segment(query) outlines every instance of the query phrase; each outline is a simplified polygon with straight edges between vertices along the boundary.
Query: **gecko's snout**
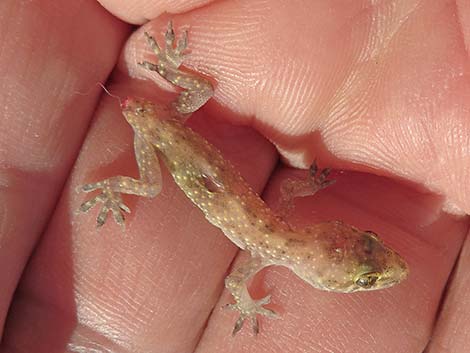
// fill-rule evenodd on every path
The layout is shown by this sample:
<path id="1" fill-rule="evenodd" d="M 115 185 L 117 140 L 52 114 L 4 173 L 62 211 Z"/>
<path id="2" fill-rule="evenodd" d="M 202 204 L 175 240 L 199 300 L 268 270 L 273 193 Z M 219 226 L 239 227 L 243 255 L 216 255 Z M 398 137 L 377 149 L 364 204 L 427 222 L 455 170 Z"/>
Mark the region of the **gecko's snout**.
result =
<path id="1" fill-rule="evenodd" d="M 126 97 L 122 100 L 120 104 L 122 109 L 124 110 L 124 109 L 128 108 L 129 105 L 132 100 L 132 98 L 128 96 Z"/>
<path id="2" fill-rule="evenodd" d="M 121 107 L 124 112 L 129 112 L 140 113 L 144 111 L 151 111 L 155 110 L 154 105 L 153 103 L 145 99 L 128 96 L 122 100 L 121 103 Z"/>
<path id="3" fill-rule="evenodd" d="M 363 268 L 358 273 L 354 281 L 356 288 L 352 291 L 361 290 L 371 290 L 387 288 L 399 283 L 406 279 L 409 273 L 409 269 L 406 262 L 398 253 L 384 245 L 382 241 L 375 235 L 372 240 L 376 240 L 366 246 L 366 252 L 368 256 L 364 258 L 362 265 L 357 268 Z M 370 236 L 369 232 L 364 232 L 365 237 Z"/>
<path id="4" fill-rule="evenodd" d="M 128 122 L 132 125 L 137 121 L 142 121 L 142 119 L 148 121 L 149 117 L 153 117 L 157 114 L 157 110 L 155 106 L 152 102 L 142 98 L 131 97 L 129 96 L 122 100 L 121 105 L 122 112 Z"/>
<path id="5" fill-rule="evenodd" d="M 135 114 L 141 113 L 143 111 L 149 106 L 150 102 L 145 101 L 145 100 L 133 97 L 128 96 L 122 100 L 121 103 L 121 108 L 124 113 Z"/>

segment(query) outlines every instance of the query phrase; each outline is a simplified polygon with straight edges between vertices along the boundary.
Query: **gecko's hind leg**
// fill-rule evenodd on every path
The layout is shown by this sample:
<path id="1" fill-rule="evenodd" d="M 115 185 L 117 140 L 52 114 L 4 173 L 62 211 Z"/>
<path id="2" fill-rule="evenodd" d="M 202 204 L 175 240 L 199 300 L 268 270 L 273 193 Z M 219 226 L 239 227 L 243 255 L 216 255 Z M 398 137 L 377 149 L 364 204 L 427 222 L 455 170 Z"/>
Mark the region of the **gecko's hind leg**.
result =
<path id="1" fill-rule="evenodd" d="M 328 168 L 319 170 L 315 160 L 309 168 L 309 173 L 306 179 L 301 180 L 289 179 L 284 180 L 281 185 L 281 198 L 280 207 L 281 216 L 287 216 L 293 208 L 293 201 L 295 198 L 313 195 L 320 190 L 325 188 L 336 181 L 332 179 L 327 179 L 331 169 Z"/>
<path id="2" fill-rule="evenodd" d="M 269 265 L 259 258 L 251 258 L 248 262 L 244 264 L 239 268 L 235 269 L 225 280 L 225 286 L 231 293 L 235 299 L 235 303 L 226 305 L 225 308 L 237 311 L 241 314 L 240 315 L 231 334 L 234 335 L 239 331 L 240 331 L 246 319 L 250 319 L 252 322 L 252 327 L 255 334 L 259 333 L 259 327 L 257 315 L 262 315 L 276 318 L 277 314 L 270 309 L 263 307 L 270 302 L 270 295 L 258 300 L 253 299 L 248 292 L 246 282 L 258 272 L 265 267 Z"/>
<path id="3" fill-rule="evenodd" d="M 210 82 L 198 75 L 195 75 L 189 72 L 178 69 L 184 60 L 184 52 L 187 46 L 187 34 L 186 30 L 178 41 L 175 40 L 175 34 L 170 20 L 165 36 L 165 47 L 161 48 L 155 39 L 145 31 L 145 34 L 148 44 L 157 57 L 159 63 L 153 63 L 146 61 L 139 63 L 142 66 L 149 70 L 158 72 L 164 78 L 168 81 L 177 86 L 183 88 L 183 90 L 174 103 L 174 107 L 178 113 L 184 115 L 192 113 L 204 105 L 213 94 L 213 88 Z"/>

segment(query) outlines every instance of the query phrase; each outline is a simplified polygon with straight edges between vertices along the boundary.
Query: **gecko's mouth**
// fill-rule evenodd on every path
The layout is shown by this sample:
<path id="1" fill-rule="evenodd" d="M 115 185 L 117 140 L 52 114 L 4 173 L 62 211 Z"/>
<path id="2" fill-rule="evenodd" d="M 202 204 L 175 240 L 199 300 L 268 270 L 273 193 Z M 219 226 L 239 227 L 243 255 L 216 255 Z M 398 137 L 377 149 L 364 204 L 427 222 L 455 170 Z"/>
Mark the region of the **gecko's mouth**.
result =
<path id="1" fill-rule="evenodd" d="M 128 107 L 130 102 L 132 99 L 132 98 L 128 96 L 126 97 L 122 100 L 120 105 L 123 110 L 127 108 Z"/>
<path id="2" fill-rule="evenodd" d="M 370 272 L 364 273 L 357 277 L 354 283 L 359 287 L 358 290 L 375 290 L 387 288 L 395 285 L 401 282 L 407 278 L 409 271 L 408 267 L 405 261 L 397 254 L 395 254 L 395 260 L 391 265 L 387 266 L 385 270 L 380 272 Z"/>

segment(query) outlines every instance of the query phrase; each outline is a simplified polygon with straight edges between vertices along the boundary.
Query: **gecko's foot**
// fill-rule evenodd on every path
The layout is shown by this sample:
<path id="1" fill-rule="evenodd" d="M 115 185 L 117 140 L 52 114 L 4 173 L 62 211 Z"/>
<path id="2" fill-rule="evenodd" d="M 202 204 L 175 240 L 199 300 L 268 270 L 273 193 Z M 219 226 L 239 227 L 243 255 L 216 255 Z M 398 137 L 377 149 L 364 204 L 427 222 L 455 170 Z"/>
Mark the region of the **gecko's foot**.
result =
<path id="1" fill-rule="evenodd" d="M 248 299 L 246 300 L 237 302 L 233 304 L 227 304 L 225 308 L 236 311 L 240 312 L 240 316 L 236 322 L 233 330 L 231 335 L 234 335 L 241 330 L 246 319 L 251 319 L 252 323 L 253 332 L 258 335 L 259 331 L 259 325 L 257 315 L 261 315 L 273 318 L 277 318 L 279 316 L 272 310 L 262 306 L 270 302 L 270 295 L 269 295 L 259 300 Z"/>
<path id="2" fill-rule="evenodd" d="M 286 218 L 290 213 L 294 207 L 293 200 L 298 197 L 310 196 L 332 184 L 336 181 L 328 178 L 331 169 L 327 168 L 320 170 L 314 160 L 309 169 L 309 174 L 307 178 L 302 180 L 294 179 L 287 179 L 282 182 L 281 187 L 281 199 L 279 209 L 279 213 L 281 217 Z"/>
<path id="3" fill-rule="evenodd" d="M 138 64 L 149 70 L 157 72 L 167 81 L 183 89 L 176 100 L 172 105 L 176 117 L 180 118 L 184 118 L 197 110 L 205 104 L 214 92 L 214 89 L 209 81 L 203 77 L 187 71 L 178 69 L 185 57 L 184 52 L 188 44 L 188 35 L 185 30 L 179 40 L 175 40 L 175 33 L 173 30 L 173 25 L 169 21 L 167 30 L 165 34 L 165 46 L 162 50 L 154 38 L 146 32 L 145 36 L 149 45 L 158 58 L 158 63 L 153 63 L 145 61 Z"/>
<path id="4" fill-rule="evenodd" d="M 182 37 L 176 42 L 175 35 L 171 21 L 170 20 L 165 36 L 165 46 L 162 50 L 153 36 L 146 32 L 144 33 L 146 37 L 148 44 L 157 56 L 158 60 L 158 64 L 151 63 L 146 61 L 139 63 L 139 64 L 148 69 L 157 72 L 164 77 L 166 77 L 168 68 L 176 70 L 183 63 L 185 55 L 182 53 L 187 47 L 187 31 L 184 31 Z"/>
<path id="5" fill-rule="evenodd" d="M 130 209 L 124 204 L 119 193 L 113 191 L 110 184 L 107 180 L 84 185 L 79 190 L 86 192 L 90 192 L 98 189 L 102 189 L 102 192 L 93 198 L 81 204 L 79 210 L 86 213 L 99 202 L 103 204 L 103 205 L 97 217 L 97 226 L 100 227 L 106 222 L 108 212 L 111 211 L 116 222 L 119 226 L 124 226 L 124 217 L 123 212 L 130 213 Z"/>
<path id="6" fill-rule="evenodd" d="M 309 176 L 310 182 L 312 186 L 312 194 L 333 184 L 337 180 L 331 179 L 327 179 L 332 169 L 328 168 L 322 169 L 320 171 L 317 164 L 315 159 L 309 169 Z"/>
<path id="7" fill-rule="evenodd" d="M 185 30 L 180 39 L 176 40 L 171 20 L 170 20 L 165 36 L 165 45 L 162 49 L 155 39 L 149 33 L 145 32 L 145 34 L 148 44 L 156 55 L 159 62 L 155 63 L 144 61 L 138 64 L 149 70 L 157 72 L 170 83 L 183 89 L 176 100 L 172 105 L 174 111 L 175 117 L 184 118 L 189 114 L 197 110 L 206 103 L 208 99 L 212 96 L 214 90 L 212 84 L 206 79 L 199 75 L 183 70 L 178 69 L 186 57 L 184 52 L 187 47 L 187 33 Z"/>

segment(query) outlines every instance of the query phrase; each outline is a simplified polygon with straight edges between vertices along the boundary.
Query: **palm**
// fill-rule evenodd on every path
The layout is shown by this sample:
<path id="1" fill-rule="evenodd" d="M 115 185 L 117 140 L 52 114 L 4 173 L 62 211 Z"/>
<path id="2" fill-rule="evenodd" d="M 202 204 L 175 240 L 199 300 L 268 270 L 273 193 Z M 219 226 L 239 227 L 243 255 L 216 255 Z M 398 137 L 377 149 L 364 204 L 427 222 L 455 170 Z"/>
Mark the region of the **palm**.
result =
<path id="1" fill-rule="evenodd" d="M 118 96 L 135 95 L 169 101 L 155 85 L 130 79 L 128 73 L 141 78 L 146 73 L 136 63 L 144 58 L 143 29 L 129 38 L 131 28 L 91 1 L 79 5 L 8 1 L 0 4 L 2 43 L 0 59 L 3 123 L 0 140 L 4 184 L 0 247 L 1 284 L 0 315 L 5 321 L 2 344 L 3 352 L 48 352 L 106 350 L 125 352 L 255 352 L 276 351 L 421 352 L 432 336 L 429 352 L 462 351 L 470 344 L 462 328 L 467 316 L 465 270 L 470 258 L 465 241 L 468 220 L 442 213 L 443 201 L 470 212 L 468 173 L 469 106 L 467 77 L 470 9 L 462 2 L 454 6 L 440 2 L 411 6 L 409 1 L 358 7 L 358 3 L 332 6 L 330 2 L 297 1 L 283 4 L 247 1 L 217 3 L 173 17 L 176 30 L 188 24 L 191 54 L 187 62 L 217 81 L 215 101 L 196 114 L 190 124 L 220 148 L 259 192 L 267 182 L 264 198 L 274 206 L 278 199 L 279 181 L 297 172 L 282 166 L 273 172 L 278 154 L 269 142 L 249 127 L 235 127 L 231 124 L 256 122 L 252 125 L 278 145 L 298 166 L 315 156 L 325 165 L 355 171 L 336 174 L 337 184 L 313 197 L 298 201 L 292 222 L 307 224 L 320 219 L 342 219 L 377 232 L 409 261 L 412 275 L 404 284 L 385 291 L 348 295 L 340 295 L 314 290 L 283 269 L 270 268 L 252 286 L 255 298 L 270 293 L 282 320 L 261 320 L 261 334 L 255 340 L 247 329 L 234 338 L 229 335 L 237 315 L 218 309 L 231 300 L 222 290 L 223 279 L 238 250 L 183 197 L 164 171 L 162 194 L 154 200 L 124 200 L 133 210 L 124 234 L 119 227 L 109 224 L 95 232 L 94 217 L 75 214 L 84 197 L 74 192 L 76 185 L 121 172 L 135 173 L 131 155 L 131 131 L 120 114 L 118 101 L 101 93 L 95 82 L 104 81 L 118 62 L 107 86 Z M 108 10 L 133 24 L 173 9 L 143 6 L 139 1 L 127 9 L 102 1 Z M 465 245 L 439 317 L 436 312 L 461 245 Z M 167 17 L 144 25 L 152 33 L 163 33 Z M 396 180 L 400 177 L 416 183 L 410 186 Z M 440 195 L 422 193 L 422 185 Z M 69 178 L 70 170 L 80 149 L 81 154 Z M 91 117 L 96 115 L 94 125 L 87 131 Z"/>

